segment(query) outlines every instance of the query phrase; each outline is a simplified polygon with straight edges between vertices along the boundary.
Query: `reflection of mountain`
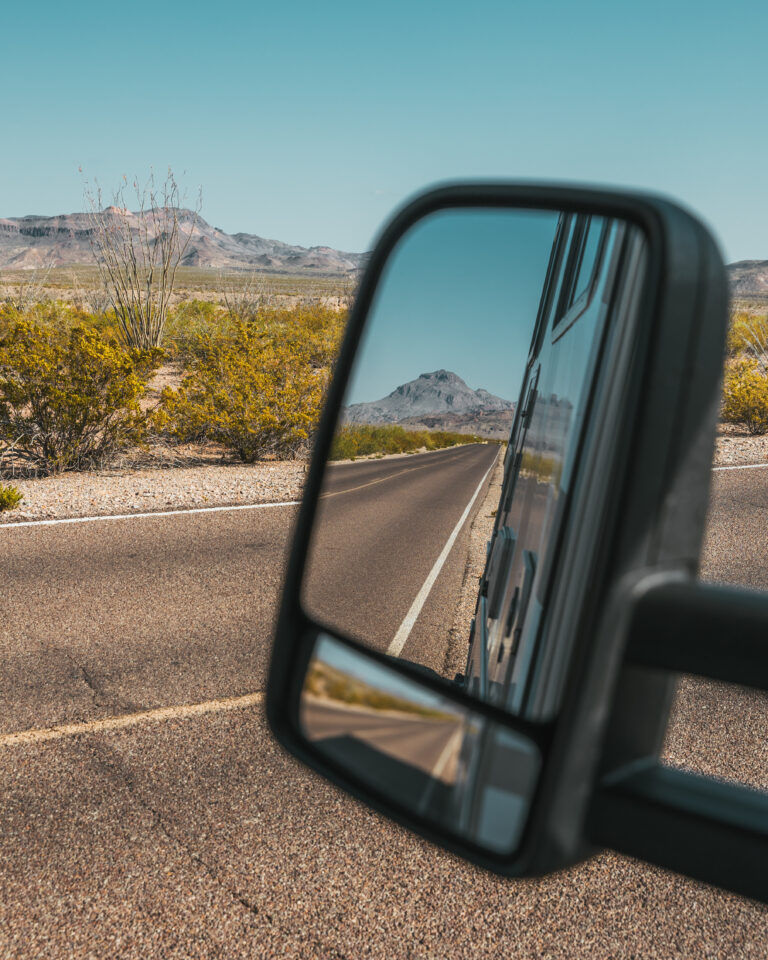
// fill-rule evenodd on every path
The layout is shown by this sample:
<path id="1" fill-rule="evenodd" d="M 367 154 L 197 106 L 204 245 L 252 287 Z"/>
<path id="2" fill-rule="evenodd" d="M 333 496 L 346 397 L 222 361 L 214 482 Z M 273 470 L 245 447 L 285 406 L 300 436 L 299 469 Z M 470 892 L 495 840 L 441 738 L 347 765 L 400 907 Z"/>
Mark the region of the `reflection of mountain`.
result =
<path id="1" fill-rule="evenodd" d="M 490 436 L 507 437 L 511 426 L 515 404 L 492 394 L 483 389 L 473 390 L 455 373 L 443 369 L 423 374 L 416 379 L 398 387 L 386 397 L 378 401 L 354 404 L 346 409 L 345 422 L 356 424 L 400 424 L 406 427 L 453 430 Z"/>

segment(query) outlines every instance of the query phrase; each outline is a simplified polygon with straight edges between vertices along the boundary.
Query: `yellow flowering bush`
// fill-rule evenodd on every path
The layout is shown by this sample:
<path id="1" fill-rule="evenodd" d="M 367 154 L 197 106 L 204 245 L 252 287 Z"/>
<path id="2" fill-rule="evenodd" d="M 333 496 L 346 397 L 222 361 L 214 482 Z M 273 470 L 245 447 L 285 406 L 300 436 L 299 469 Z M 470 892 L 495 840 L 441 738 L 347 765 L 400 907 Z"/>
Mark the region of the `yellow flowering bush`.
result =
<path id="1" fill-rule="evenodd" d="M 146 439 L 147 423 L 138 403 L 146 390 L 147 381 L 159 361 L 161 351 L 138 352 L 125 349 L 116 340 L 84 326 L 64 327 L 19 318 L 0 334 L 0 445 L 6 455 L 11 452 L 43 475 L 102 464 L 121 449 L 142 443 Z"/>
<path id="2" fill-rule="evenodd" d="M 267 336 L 251 324 L 236 322 L 233 338 L 205 338 L 198 345 L 190 371 L 176 390 L 165 388 L 155 418 L 156 427 L 180 441 L 215 441 L 232 450 L 242 461 L 250 463 L 269 455 L 284 457 L 295 457 L 306 445 L 318 418 L 328 377 L 328 368 L 314 366 L 312 362 L 313 343 L 299 338 Z"/>
<path id="3" fill-rule="evenodd" d="M 768 432 L 768 378 L 754 358 L 743 357 L 729 362 L 726 368 L 723 391 L 722 419 L 728 422 L 743 423 L 751 434 L 763 434 Z"/>

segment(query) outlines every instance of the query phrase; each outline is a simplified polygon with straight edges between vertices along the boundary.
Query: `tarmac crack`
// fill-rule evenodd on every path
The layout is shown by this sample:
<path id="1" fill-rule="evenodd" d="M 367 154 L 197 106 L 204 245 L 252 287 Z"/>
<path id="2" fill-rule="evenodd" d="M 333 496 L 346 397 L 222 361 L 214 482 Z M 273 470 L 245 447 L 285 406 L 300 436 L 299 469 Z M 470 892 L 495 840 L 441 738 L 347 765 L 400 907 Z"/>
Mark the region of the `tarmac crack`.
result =
<path id="1" fill-rule="evenodd" d="M 203 870 L 216 887 L 232 901 L 238 904 L 255 917 L 266 921 L 275 929 L 288 936 L 291 932 L 275 921 L 274 917 L 249 899 L 236 888 L 221 878 L 217 869 L 168 826 L 159 810 L 143 796 L 140 787 L 120 756 L 110 747 L 103 743 L 92 745 L 96 762 L 111 779 L 120 781 L 136 804 L 150 815 L 153 826 L 182 857 Z"/>

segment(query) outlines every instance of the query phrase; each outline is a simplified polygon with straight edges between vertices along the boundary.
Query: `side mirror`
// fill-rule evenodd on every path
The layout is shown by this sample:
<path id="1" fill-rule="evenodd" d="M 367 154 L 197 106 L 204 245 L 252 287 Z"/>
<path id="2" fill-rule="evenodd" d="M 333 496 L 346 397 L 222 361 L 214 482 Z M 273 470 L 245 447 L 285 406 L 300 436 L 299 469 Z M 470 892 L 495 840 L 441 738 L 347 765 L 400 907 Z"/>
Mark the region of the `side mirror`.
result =
<path id="1" fill-rule="evenodd" d="M 351 793 L 419 833 L 484 867 L 510 875 L 541 874 L 574 863 L 604 844 L 754 896 L 768 896 L 759 865 L 768 852 L 767 804 L 762 795 L 662 767 L 658 762 L 677 670 L 766 686 L 768 661 L 757 644 L 768 618 L 761 602 L 694 581 L 706 511 L 727 317 L 727 287 L 721 259 L 705 227 L 668 200 L 609 191 L 512 185 L 459 185 L 432 190 L 408 204 L 383 231 L 362 282 L 321 421 L 285 583 L 267 690 L 267 714 L 273 732 L 287 749 Z M 720 651 L 722 626 L 751 617 L 739 668 Z"/>

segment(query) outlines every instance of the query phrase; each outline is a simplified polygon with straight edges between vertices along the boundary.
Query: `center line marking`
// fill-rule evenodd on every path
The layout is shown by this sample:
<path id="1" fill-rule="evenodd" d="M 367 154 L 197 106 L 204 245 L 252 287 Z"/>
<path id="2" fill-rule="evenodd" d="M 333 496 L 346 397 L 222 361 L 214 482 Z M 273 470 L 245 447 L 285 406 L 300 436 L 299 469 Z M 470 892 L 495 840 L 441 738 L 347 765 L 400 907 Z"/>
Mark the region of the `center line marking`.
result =
<path id="1" fill-rule="evenodd" d="M 406 642 L 418 618 L 425 602 L 472 508 L 488 476 L 495 465 L 498 458 L 498 453 L 478 485 L 472 497 L 463 512 L 410 608 L 386 651 L 389 656 L 400 656 Z"/>
<path id="2" fill-rule="evenodd" d="M 166 707 L 94 720 L 58 725 L 46 728 L 32 729 L 4 734 L 0 735 L 0 747 L 30 744 L 62 739 L 80 735 L 121 729 L 147 722 L 152 722 L 191 717 L 212 713 L 246 708 L 260 704 L 265 696 L 262 691 L 237 697 L 217 699 L 198 703 Z"/>

